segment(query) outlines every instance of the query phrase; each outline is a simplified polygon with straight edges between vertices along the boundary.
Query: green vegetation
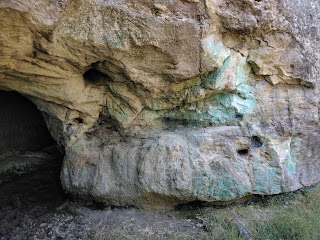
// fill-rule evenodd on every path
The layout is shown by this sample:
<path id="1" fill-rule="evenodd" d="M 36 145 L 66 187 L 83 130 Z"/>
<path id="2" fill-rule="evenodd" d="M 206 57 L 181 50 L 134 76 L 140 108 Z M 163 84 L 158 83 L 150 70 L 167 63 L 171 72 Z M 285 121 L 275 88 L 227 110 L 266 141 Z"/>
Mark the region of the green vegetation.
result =
<path id="1" fill-rule="evenodd" d="M 199 210 L 200 214 L 200 218 L 203 222 L 204 227 L 208 230 L 212 239 L 244 239 L 241 235 L 235 219 L 235 214 L 253 239 L 280 239 L 284 240 L 289 239 L 304 239 L 302 240 L 320 239 L 320 189 L 314 191 L 293 193 L 267 198 L 269 199 L 258 203 L 236 204 L 232 206 L 221 208 L 210 207 Z"/>

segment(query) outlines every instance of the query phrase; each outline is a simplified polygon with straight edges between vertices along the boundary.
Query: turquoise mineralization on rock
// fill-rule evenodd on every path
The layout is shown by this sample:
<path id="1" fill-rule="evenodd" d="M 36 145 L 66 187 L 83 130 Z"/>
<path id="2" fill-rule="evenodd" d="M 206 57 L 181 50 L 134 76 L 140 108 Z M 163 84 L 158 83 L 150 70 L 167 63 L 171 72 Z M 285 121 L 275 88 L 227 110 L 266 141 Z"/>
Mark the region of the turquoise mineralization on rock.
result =
<path id="1" fill-rule="evenodd" d="M 318 29 L 320 1 L 278 0 L 263 1 L 245 0 L 166 1 L 162 0 L 33 0 L 27 1 L 5 0 L 0 2 L 0 90 L 10 91 L 14 90 L 28 97 L 42 111 L 49 130 L 60 146 L 66 150 L 61 178 L 65 190 L 75 195 L 118 206 L 133 206 L 152 209 L 171 208 L 179 204 L 194 201 L 218 202 L 233 200 L 254 194 L 267 195 L 291 191 L 320 182 L 319 81 L 320 54 Z"/>

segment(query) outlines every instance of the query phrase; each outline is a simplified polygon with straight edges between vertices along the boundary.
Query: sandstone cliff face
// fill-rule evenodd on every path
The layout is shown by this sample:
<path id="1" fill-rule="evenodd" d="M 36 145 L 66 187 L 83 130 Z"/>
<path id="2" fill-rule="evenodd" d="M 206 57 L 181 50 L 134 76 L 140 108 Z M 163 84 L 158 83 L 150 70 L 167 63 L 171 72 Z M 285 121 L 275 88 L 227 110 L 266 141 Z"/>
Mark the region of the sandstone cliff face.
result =
<path id="1" fill-rule="evenodd" d="M 61 178 L 65 189 L 72 194 L 119 206 L 132 205 L 145 208 L 173 207 L 178 204 L 196 200 L 207 201 L 226 201 L 253 194 L 267 195 L 295 190 L 320 181 L 319 84 L 319 60 L 320 52 L 318 30 L 320 26 L 320 1 L 280 0 L 175 0 L 169 1 L 133 0 L 1 0 L 0 5 L 0 90 L 14 90 L 23 94 L 35 103 L 45 118 L 48 128 L 58 144 L 64 146 L 66 152 Z"/>

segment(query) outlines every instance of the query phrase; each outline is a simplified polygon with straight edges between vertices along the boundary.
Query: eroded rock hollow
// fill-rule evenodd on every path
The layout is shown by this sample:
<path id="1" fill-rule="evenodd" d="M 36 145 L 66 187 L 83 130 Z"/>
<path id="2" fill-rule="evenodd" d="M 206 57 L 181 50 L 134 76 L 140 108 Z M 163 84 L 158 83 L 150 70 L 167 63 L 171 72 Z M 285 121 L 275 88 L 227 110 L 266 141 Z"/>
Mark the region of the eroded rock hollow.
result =
<path id="1" fill-rule="evenodd" d="M 30 99 L 42 113 L 52 136 L 66 151 L 61 178 L 65 190 L 75 195 L 118 206 L 134 206 L 144 208 L 166 208 L 197 200 L 210 202 L 231 200 L 254 194 L 267 195 L 291 191 L 320 182 L 319 81 L 320 1 L 282 0 L 108 0 L 2 0 L 0 6 L 0 91 L 17 91 Z"/>

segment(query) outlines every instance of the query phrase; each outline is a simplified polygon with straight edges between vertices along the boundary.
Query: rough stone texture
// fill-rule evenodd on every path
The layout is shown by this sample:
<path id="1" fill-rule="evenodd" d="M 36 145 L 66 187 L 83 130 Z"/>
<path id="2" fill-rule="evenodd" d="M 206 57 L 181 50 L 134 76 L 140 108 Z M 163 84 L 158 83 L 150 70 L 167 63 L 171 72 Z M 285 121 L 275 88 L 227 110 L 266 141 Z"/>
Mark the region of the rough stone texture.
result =
<path id="1" fill-rule="evenodd" d="M 1 0 L 0 5 L 0 90 L 15 90 L 25 95 L 36 104 L 43 114 L 49 129 L 59 145 L 64 146 L 66 151 L 61 179 L 66 190 L 74 194 L 119 206 L 130 205 L 146 208 L 168 208 L 178 204 L 196 200 L 209 201 L 226 201 L 253 194 L 267 195 L 296 190 L 320 181 L 319 118 L 319 58 L 320 54 L 318 30 L 320 26 L 320 1 L 284 0 L 191 0 L 154 1 L 148 0 L 29 0 Z"/>

